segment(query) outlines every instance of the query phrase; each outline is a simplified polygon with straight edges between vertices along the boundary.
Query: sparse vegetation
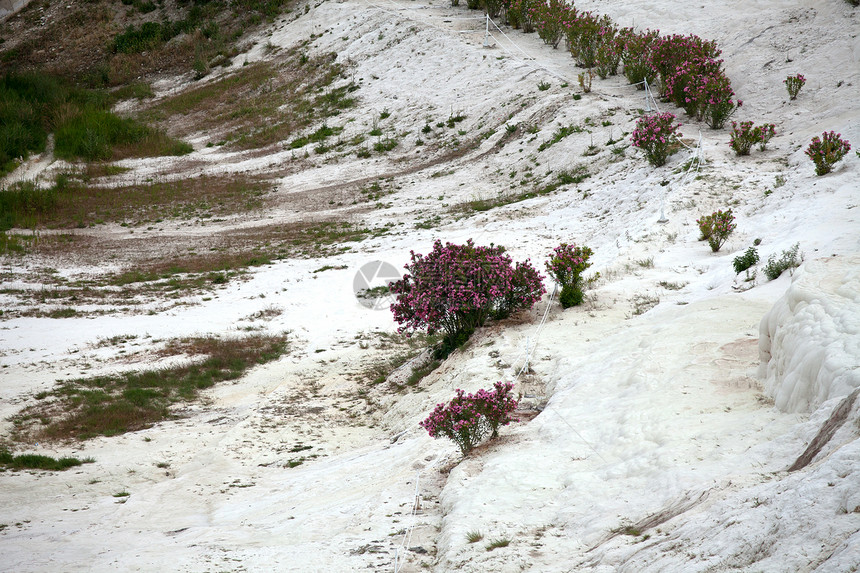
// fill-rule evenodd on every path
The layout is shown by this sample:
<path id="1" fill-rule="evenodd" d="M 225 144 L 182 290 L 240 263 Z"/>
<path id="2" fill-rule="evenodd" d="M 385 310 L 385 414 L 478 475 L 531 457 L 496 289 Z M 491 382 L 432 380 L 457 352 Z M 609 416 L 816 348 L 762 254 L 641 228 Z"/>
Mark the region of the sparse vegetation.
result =
<path id="1" fill-rule="evenodd" d="M 560 127 L 554 132 L 552 138 L 542 143 L 538 148 L 539 152 L 547 149 L 573 133 L 578 133 L 584 131 L 583 127 L 572 125 Z"/>
<path id="2" fill-rule="evenodd" d="M 744 254 L 738 256 L 733 259 L 733 267 L 736 273 L 736 275 L 750 268 L 759 262 L 759 256 L 755 247 L 751 246 L 746 250 Z"/>
<path id="3" fill-rule="evenodd" d="M 791 248 L 782 252 L 780 257 L 777 260 L 776 255 L 771 255 L 765 265 L 763 270 L 768 280 L 776 280 L 783 272 L 787 270 L 791 271 L 799 266 L 803 259 L 801 254 L 799 257 L 799 242 Z"/>
<path id="4" fill-rule="evenodd" d="M 511 540 L 507 538 L 500 538 L 492 541 L 486 546 L 486 551 L 492 551 L 498 548 L 506 547 L 510 544 Z"/>
<path id="5" fill-rule="evenodd" d="M 53 458 L 49 456 L 32 454 L 22 454 L 14 455 L 9 451 L 5 449 L 0 449 L 0 467 L 0 471 L 7 469 L 19 470 L 24 469 L 34 469 L 50 471 L 61 471 L 87 463 L 93 463 L 94 459 L 90 458 L 86 458 L 82 460 L 72 457 Z"/>
<path id="6" fill-rule="evenodd" d="M 244 66 L 234 73 L 207 84 L 185 91 L 161 101 L 143 115 L 154 121 L 165 122 L 182 115 L 182 124 L 190 132 L 211 131 L 222 134 L 229 147 L 241 149 L 255 149 L 286 140 L 292 135 L 316 124 L 321 126 L 309 136 L 293 139 L 289 146 L 297 149 L 309 143 L 319 143 L 341 130 L 324 122 L 357 104 L 352 94 L 359 87 L 352 83 L 334 87 L 336 81 L 344 77 L 344 67 L 335 62 L 336 54 L 324 54 L 310 59 L 297 47 L 285 53 L 278 63 L 260 62 Z"/>
<path id="7" fill-rule="evenodd" d="M 142 429 L 171 417 L 170 406 L 176 403 L 192 401 L 197 398 L 199 392 L 221 381 L 236 379 L 252 366 L 275 360 L 287 351 L 286 335 L 256 335 L 235 339 L 222 339 L 209 337 L 173 340 L 164 351 L 168 354 L 204 357 L 184 364 L 156 370 L 147 370 L 73 380 L 60 383 L 45 400 L 27 407 L 14 417 L 15 435 L 18 439 L 62 440 L 74 438 L 85 439 L 98 435 L 109 436 Z"/>
<path id="8" fill-rule="evenodd" d="M 467 541 L 470 543 L 475 543 L 482 540 L 484 536 L 483 533 L 477 530 L 473 530 L 466 534 Z"/>

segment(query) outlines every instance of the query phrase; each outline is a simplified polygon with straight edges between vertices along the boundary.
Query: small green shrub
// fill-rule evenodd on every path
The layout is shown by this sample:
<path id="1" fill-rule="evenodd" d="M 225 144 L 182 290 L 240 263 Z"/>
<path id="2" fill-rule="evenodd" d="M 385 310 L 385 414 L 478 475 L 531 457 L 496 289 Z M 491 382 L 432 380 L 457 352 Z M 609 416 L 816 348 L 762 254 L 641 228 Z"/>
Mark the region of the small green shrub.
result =
<path id="1" fill-rule="evenodd" d="M 763 270 L 768 280 L 774 280 L 780 276 L 783 272 L 787 270 L 791 271 L 799 266 L 803 259 L 799 254 L 799 242 L 790 249 L 783 251 L 779 259 L 776 259 L 775 255 L 770 256 Z"/>
<path id="2" fill-rule="evenodd" d="M 751 246 L 746 251 L 744 254 L 734 258 L 733 263 L 734 271 L 738 274 L 750 268 L 759 262 L 759 256 L 756 249 Z"/>

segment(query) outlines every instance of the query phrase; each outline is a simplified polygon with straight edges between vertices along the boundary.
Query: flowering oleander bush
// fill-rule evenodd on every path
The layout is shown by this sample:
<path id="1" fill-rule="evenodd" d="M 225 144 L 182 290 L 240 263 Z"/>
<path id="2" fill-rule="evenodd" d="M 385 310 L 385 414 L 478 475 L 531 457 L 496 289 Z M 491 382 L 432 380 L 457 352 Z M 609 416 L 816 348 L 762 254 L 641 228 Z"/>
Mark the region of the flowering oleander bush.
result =
<path id="1" fill-rule="evenodd" d="M 637 89 L 644 90 L 645 86 L 643 82 L 647 80 L 650 84 L 654 83 L 656 73 L 650 63 L 652 47 L 655 41 L 660 37 L 659 30 L 648 30 L 638 33 L 631 28 L 624 28 L 619 32 L 618 37 L 623 43 L 623 49 L 621 55 L 623 63 L 623 73 L 629 82 L 636 85 Z"/>
<path id="2" fill-rule="evenodd" d="M 537 0 L 510 0 L 506 12 L 509 24 L 515 29 L 520 28 L 526 33 L 530 33 L 534 31 L 534 24 L 532 18 L 533 10 L 530 9 L 537 4 Z"/>
<path id="3" fill-rule="evenodd" d="M 494 439 L 498 434 L 498 428 L 518 419 L 512 417 L 518 402 L 510 394 L 514 384 L 497 382 L 492 391 L 480 390 L 474 394 L 465 394 L 463 390 L 457 389 L 455 397 L 447 404 L 439 403 L 428 418 L 419 423 L 426 430 L 432 438 L 447 437 L 456 443 L 464 455 L 474 448 L 489 431 Z"/>
<path id="4" fill-rule="evenodd" d="M 775 135 L 775 124 L 763 124 L 759 126 L 754 127 L 754 136 L 759 146 L 760 151 L 765 151 L 767 144 Z"/>
<path id="5" fill-rule="evenodd" d="M 732 121 L 732 129 L 729 144 L 738 156 L 745 155 L 749 155 L 752 145 L 759 144 L 759 149 L 763 151 L 766 149 L 766 145 L 775 134 L 775 124 L 763 124 L 755 127 L 752 121 L 746 121 L 738 123 Z"/>
<path id="6" fill-rule="evenodd" d="M 546 44 L 550 45 L 555 49 L 564 35 L 564 22 L 575 19 L 576 9 L 569 5 L 563 0 L 550 0 L 546 3 L 542 2 L 535 3 L 529 10 L 530 14 L 530 18 L 538 35 Z"/>
<path id="7" fill-rule="evenodd" d="M 795 100 L 799 92 L 806 82 L 805 77 L 801 74 L 795 74 L 797 75 L 787 77 L 784 82 L 790 98 L 790 100 Z"/>
<path id="8" fill-rule="evenodd" d="M 666 90 L 669 79 L 685 66 L 686 62 L 697 62 L 701 65 L 712 67 L 717 60 L 721 52 L 714 41 L 707 41 L 695 35 L 682 36 L 676 34 L 668 36 L 661 36 L 655 39 L 651 47 L 650 56 L 650 65 L 658 77 L 663 95 L 666 95 Z M 691 66 L 687 71 L 695 70 Z"/>
<path id="9" fill-rule="evenodd" d="M 607 16 L 597 16 L 589 12 L 578 12 L 573 19 L 566 21 L 565 32 L 568 48 L 579 67 L 592 68 L 597 64 L 597 52 L 603 37 L 600 32 L 604 28 L 608 28 L 613 26 L 611 19 Z"/>
<path id="10" fill-rule="evenodd" d="M 469 239 L 465 245 L 444 244 L 437 240 L 431 252 L 426 255 L 411 253 L 411 263 L 407 265 L 404 277 L 390 285 L 390 292 L 397 297 L 391 307 L 395 321 L 401 325 L 398 330 L 407 333 L 424 329 L 429 335 L 439 331 L 444 332 L 444 339 L 437 357 L 444 358 L 452 350 L 466 341 L 471 334 L 489 318 L 502 316 L 522 308 L 531 308 L 545 292 L 541 276 L 527 261 L 514 265 L 502 246 L 477 246 Z"/>
<path id="11" fill-rule="evenodd" d="M 749 155 L 751 149 L 757 140 L 754 134 L 754 124 L 751 120 L 738 123 L 732 121 L 732 131 L 730 135 L 729 145 L 735 152 L 737 156 Z"/>
<path id="12" fill-rule="evenodd" d="M 567 308 L 581 304 L 584 297 L 583 291 L 584 281 L 582 274 L 591 264 L 588 260 L 593 253 L 591 249 L 585 246 L 580 247 L 572 244 L 563 243 L 553 249 L 553 250 L 545 264 L 547 272 L 561 287 L 561 292 L 559 296 L 559 300 L 563 308 Z"/>
<path id="13" fill-rule="evenodd" d="M 682 136 L 677 130 L 682 124 L 672 125 L 675 117 L 672 113 L 666 113 L 644 116 L 639 119 L 631 137 L 632 146 L 638 147 L 644 151 L 647 159 L 653 166 L 658 167 L 665 164 L 674 147 L 674 138 Z"/>
<path id="14" fill-rule="evenodd" d="M 609 75 L 617 75 L 620 64 L 623 51 L 623 44 L 618 36 L 618 30 L 615 25 L 601 25 L 598 34 L 598 43 L 595 55 L 595 70 L 601 79 L 606 79 Z"/>
<path id="15" fill-rule="evenodd" d="M 519 403 L 511 394 L 514 385 L 510 382 L 496 382 L 492 391 L 480 389 L 473 396 L 473 400 L 491 432 L 490 439 L 498 437 L 498 429 L 517 420 L 513 415 Z"/>
<path id="16" fill-rule="evenodd" d="M 706 122 L 713 129 L 721 129 L 737 109 L 744 104 L 741 100 L 734 101 L 734 94 L 729 78 L 722 71 L 704 75 L 701 87 L 696 94 L 698 98 L 697 118 Z"/>
<path id="17" fill-rule="evenodd" d="M 822 133 L 822 137 L 814 136 L 811 142 L 805 153 L 814 163 L 816 167 L 816 174 L 820 176 L 831 172 L 834 165 L 846 155 L 850 151 L 851 147 L 848 141 L 841 139 L 841 135 L 831 131 Z"/>
<path id="18" fill-rule="evenodd" d="M 730 208 L 726 211 L 719 210 L 709 215 L 704 216 L 697 220 L 701 235 L 700 240 L 707 240 L 713 252 L 718 252 L 730 235 L 736 229 L 735 218 Z"/>

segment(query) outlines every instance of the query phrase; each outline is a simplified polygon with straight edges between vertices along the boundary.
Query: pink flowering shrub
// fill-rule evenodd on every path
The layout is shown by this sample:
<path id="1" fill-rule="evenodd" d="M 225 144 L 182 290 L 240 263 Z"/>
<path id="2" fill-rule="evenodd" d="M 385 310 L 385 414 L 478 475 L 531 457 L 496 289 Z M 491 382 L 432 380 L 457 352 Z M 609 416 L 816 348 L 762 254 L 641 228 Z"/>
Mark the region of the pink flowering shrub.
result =
<path id="1" fill-rule="evenodd" d="M 757 141 L 754 131 L 754 124 L 751 120 L 738 123 L 732 121 L 732 131 L 730 135 L 730 140 L 729 144 L 738 156 L 749 155 L 751 148 Z"/>
<path id="2" fill-rule="evenodd" d="M 568 47 L 578 66 L 586 68 L 596 67 L 597 62 L 597 55 L 606 34 L 606 31 L 614 27 L 611 19 L 607 16 L 598 16 L 588 12 L 579 12 L 573 20 L 568 22 L 566 33 Z"/>
<path id="3" fill-rule="evenodd" d="M 530 33 L 534 31 L 534 24 L 532 18 L 532 12 L 531 8 L 537 3 L 537 0 L 510 0 L 507 10 L 507 15 L 508 21 L 513 28 L 521 28 L 524 33 Z"/>
<path id="4" fill-rule="evenodd" d="M 546 44 L 550 45 L 555 49 L 564 35 L 564 22 L 575 19 L 577 10 L 563 0 L 550 0 L 546 2 L 537 2 L 529 8 L 529 15 L 538 35 Z"/>
<path id="5" fill-rule="evenodd" d="M 457 388 L 455 397 L 447 404 L 439 403 L 429 417 L 419 423 L 426 430 L 432 438 L 447 437 L 456 443 L 464 456 L 479 443 L 489 431 L 491 438 L 498 437 L 498 428 L 518 420 L 512 416 L 519 402 L 510 395 L 513 383 L 496 382 L 492 391 L 482 389 L 474 394 L 465 394 L 463 390 Z"/>
<path id="6" fill-rule="evenodd" d="M 732 129 L 729 144 L 738 156 L 749 155 L 752 146 L 758 143 L 761 151 L 765 150 L 767 144 L 775 134 L 775 124 L 763 124 L 759 126 L 754 126 L 753 122 L 748 121 L 737 123 L 732 120 Z"/>
<path id="7" fill-rule="evenodd" d="M 790 100 L 795 100 L 799 92 L 806 82 L 806 80 L 804 76 L 800 74 L 795 74 L 797 75 L 787 77 L 784 82 L 790 98 Z"/>
<path id="8" fill-rule="evenodd" d="M 541 275 L 526 261 L 514 265 L 502 246 L 477 246 L 469 239 L 465 245 L 435 242 L 432 251 L 426 255 L 411 253 L 411 263 L 407 265 L 404 277 L 390 285 L 390 292 L 397 297 L 391 307 L 395 321 L 400 324 L 399 333 L 425 329 L 429 335 L 441 330 L 445 336 L 437 357 L 442 358 L 466 341 L 470 335 L 490 317 L 502 317 L 516 310 L 531 308 L 545 292 Z"/>
<path id="9" fill-rule="evenodd" d="M 645 86 L 642 82 L 646 80 L 653 85 L 656 74 L 651 65 L 651 51 L 655 41 L 660 37 L 658 30 L 636 33 L 632 28 L 623 28 L 618 35 L 623 44 L 621 55 L 623 63 L 623 73 L 629 82 L 636 85 L 637 89 L 644 90 Z"/>
<path id="10" fill-rule="evenodd" d="M 599 39 L 595 55 L 595 70 L 602 80 L 611 75 L 617 75 L 620 64 L 623 51 L 623 44 L 618 36 L 618 29 L 613 25 L 602 25 L 598 32 Z"/>
<path id="11" fill-rule="evenodd" d="M 559 296 L 559 300 L 563 308 L 567 308 L 581 304 L 584 298 L 583 289 L 584 281 L 582 274 L 591 264 L 588 260 L 593 253 L 591 249 L 585 246 L 580 247 L 570 244 L 562 243 L 553 250 L 545 264 L 547 272 L 561 287 L 561 292 Z"/>
<path id="12" fill-rule="evenodd" d="M 682 36 L 675 34 L 668 36 L 661 36 L 655 39 L 650 49 L 650 65 L 657 76 L 664 96 L 668 80 L 680 69 L 685 62 L 698 62 L 708 65 L 712 62 L 717 60 L 721 52 L 714 41 L 707 41 L 695 35 Z"/>
<path id="13" fill-rule="evenodd" d="M 675 146 L 674 138 L 682 136 L 677 131 L 681 124 L 673 125 L 675 117 L 672 113 L 666 113 L 644 116 L 639 119 L 631 137 L 632 145 L 643 150 L 649 163 L 656 167 L 663 166 Z"/>
<path id="14" fill-rule="evenodd" d="M 775 125 L 771 123 L 772 124 L 763 124 L 754 128 L 754 137 L 759 146 L 760 151 L 765 151 L 767 144 L 775 135 Z"/>
<path id="15" fill-rule="evenodd" d="M 701 235 L 700 240 L 707 240 L 713 252 L 718 252 L 730 235 L 736 229 L 735 218 L 730 208 L 726 211 L 719 210 L 709 215 L 703 216 L 697 220 Z"/>
<path id="16" fill-rule="evenodd" d="M 814 136 L 811 142 L 805 153 L 814 163 L 816 167 L 816 174 L 820 176 L 831 172 L 834 165 L 839 161 L 850 151 L 851 147 L 848 141 L 841 139 L 841 135 L 831 131 L 822 133 L 822 137 Z"/>

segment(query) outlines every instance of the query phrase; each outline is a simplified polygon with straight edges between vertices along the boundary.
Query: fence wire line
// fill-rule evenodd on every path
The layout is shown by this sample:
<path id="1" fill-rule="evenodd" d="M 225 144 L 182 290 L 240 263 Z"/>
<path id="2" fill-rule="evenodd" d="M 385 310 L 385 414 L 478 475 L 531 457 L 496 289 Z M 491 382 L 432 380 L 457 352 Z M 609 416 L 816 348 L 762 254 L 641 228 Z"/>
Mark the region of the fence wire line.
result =
<path id="1" fill-rule="evenodd" d="M 405 532 L 399 546 L 395 549 L 394 568 L 394 573 L 398 573 L 405 563 L 409 545 L 411 544 L 412 537 L 418 518 L 417 513 L 419 509 L 420 480 L 424 472 L 431 470 L 447 462 L 450 456 L 449 454 L 434 461 L 429 467 L 416 471 L 415 484 L 411 511 L 410 509 L 410 523 Z"/>

